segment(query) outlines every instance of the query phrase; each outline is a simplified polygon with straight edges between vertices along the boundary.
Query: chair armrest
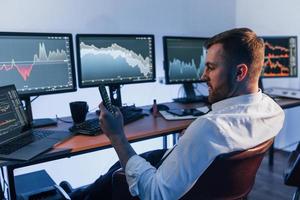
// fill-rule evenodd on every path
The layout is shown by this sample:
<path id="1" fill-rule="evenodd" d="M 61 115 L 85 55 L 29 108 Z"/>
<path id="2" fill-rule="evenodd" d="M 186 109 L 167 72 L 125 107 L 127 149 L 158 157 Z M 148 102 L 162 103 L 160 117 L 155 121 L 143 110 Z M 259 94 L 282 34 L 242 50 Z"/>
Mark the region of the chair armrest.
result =
<path id="1" fill-rule="evenodd" d="M 121 168 L 113 173 L 112 180 L 112 200 L 137 200 L 140 198 L 131 196 L 130 191 L 129 193 L 129 188 L 126 178 L 125 173 Z"/>

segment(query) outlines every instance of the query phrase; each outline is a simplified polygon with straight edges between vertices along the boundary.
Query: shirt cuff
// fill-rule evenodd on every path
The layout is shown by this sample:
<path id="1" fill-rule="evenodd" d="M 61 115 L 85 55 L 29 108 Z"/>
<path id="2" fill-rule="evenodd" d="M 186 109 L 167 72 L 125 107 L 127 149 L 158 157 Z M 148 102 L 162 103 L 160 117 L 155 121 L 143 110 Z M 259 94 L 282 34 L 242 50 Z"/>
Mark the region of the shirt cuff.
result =
<path id="1" fill-rule="evenodd" d="M 129 186 L 129 190 L 132 196 L 136 196 L 139 195 L 138 182 L 141 175 L 141 174 L 149 169 L 154 168 L 152 165 L 143 158 L 137 155 L 133 155 L 128 161 L 125 167 L 125 173 L 127 182 Z"/>

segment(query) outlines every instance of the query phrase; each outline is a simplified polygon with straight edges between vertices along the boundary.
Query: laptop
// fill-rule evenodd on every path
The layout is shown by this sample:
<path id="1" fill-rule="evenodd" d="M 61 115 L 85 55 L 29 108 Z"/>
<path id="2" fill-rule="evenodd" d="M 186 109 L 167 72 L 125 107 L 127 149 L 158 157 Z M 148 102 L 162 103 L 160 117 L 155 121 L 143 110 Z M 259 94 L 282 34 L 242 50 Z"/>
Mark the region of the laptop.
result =
<path id="1" fill-rule="evenodd" d="M 7 86 L 0 87 L 0 160 L 22 160 L 24 161 L 29 160 L 46 151 L 50 150 L 55 144 L 64 140 L 70 137 L 72 133 L 65 131 L 34 130 L 31 128 L 27 113 L 24 109 L 15 87 L 14 85 L 9 85 Z"/>

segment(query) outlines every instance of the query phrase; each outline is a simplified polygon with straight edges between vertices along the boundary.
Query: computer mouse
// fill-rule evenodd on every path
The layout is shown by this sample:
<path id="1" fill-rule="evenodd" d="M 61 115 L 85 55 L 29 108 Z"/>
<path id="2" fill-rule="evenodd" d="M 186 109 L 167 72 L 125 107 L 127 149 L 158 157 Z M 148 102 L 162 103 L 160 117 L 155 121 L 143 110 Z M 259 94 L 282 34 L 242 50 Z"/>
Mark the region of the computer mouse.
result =
<path id="1" fill-rule="evenodd" d="M 157 104 L 157 110 L 160 111 L 166 111 L 170 109 L 167 105 L 161 104 Z M 152 109 L 151 107 L 150 112 L 153 112 L 153 108 Z"/>

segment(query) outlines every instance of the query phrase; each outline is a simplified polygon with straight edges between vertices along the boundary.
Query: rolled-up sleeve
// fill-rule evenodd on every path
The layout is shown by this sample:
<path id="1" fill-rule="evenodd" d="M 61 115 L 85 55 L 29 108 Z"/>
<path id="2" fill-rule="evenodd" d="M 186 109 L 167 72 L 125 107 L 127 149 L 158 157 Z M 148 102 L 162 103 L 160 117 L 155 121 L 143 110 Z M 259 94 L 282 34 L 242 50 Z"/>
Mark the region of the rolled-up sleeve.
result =
<path id="1" fill-rule="evenodd" d="M 138 182 L 141 175 L 143 173 L 149 170 L 153 170 L 155 173 L 156 169 L 155 167 L 154 167 L 148 162 L 143 158 L 137 155 L 133 155 L 128 161 L 125 168 L 125 172 L 127 181 L 129 186 L 129 190 L 132 195 L 135 196 L 139 195 Z"/>

